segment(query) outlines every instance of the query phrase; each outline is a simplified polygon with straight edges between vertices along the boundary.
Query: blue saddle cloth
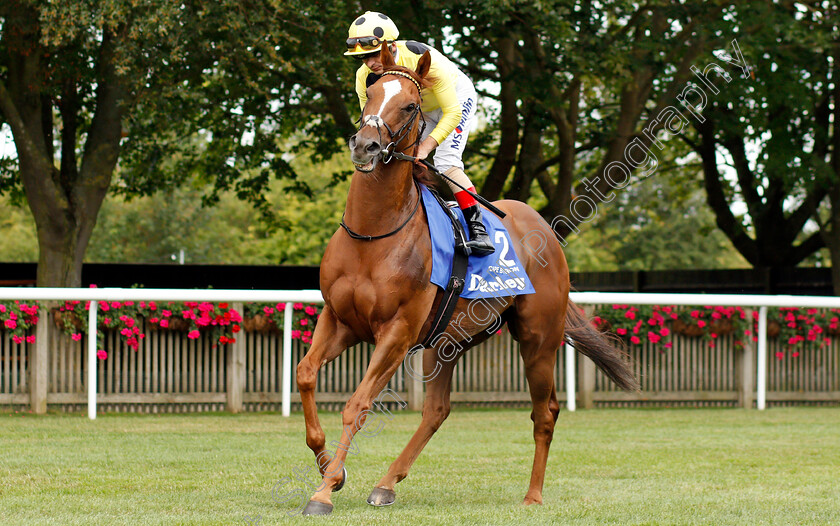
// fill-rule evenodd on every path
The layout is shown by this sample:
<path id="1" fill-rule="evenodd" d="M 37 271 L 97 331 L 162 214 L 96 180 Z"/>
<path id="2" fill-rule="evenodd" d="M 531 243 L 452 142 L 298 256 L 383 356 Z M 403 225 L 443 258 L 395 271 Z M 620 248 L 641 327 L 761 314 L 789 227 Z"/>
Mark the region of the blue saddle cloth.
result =
<path id="1" fill-rule="evenodd" d="M 496 248 L 494 253 L 484 256 L 471 255 L 469 259 L 465 286 L 460 296 L 469 299 L 486 298 L 530 294 L 536 292 L 515 252 L 510 235 L 496 215 L 485 210 L 482 216 L 485 227 Z M 454 253 L 454 243 L 452 223 L 433 195 L 424 185 L 420 185 L 423 204 L 428 220 L 433 253 L 432 264 L 431 281 L 445 290 L 450 278 Z M 469 230 L 462 212 L 457 206 L 454 210 L 467 233 Z"/>

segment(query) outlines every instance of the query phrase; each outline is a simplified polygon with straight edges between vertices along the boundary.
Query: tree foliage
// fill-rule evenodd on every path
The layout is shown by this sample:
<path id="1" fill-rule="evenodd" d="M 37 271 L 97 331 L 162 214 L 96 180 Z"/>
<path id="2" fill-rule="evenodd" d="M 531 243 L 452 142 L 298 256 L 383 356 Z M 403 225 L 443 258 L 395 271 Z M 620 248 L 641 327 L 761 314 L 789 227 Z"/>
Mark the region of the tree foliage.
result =
<path id="1" fill-rule="evenodd" d="M 349 184 L 345 181 L 335 182 L 330 174 L 341 168 L 343 159 L 339 157 L 328 163 L 313 163 L 304 156 L 298 156 L 289 163 L 318 197 L 316 201 L 288 189 L 293 181 L 273 181 L 266 199 L 281 228 L 271 232 L 260 219 L 258 212 L 230 192 L 223 193 L 213 207 L 200 207 L 202 191 L 189 185 L 126 201 L 124 196 L 110 195 L 105 200 L 85 258 L 86 262 L 172 263 L 178 260 L 180 250 L 184 250 L 186 262 L 191 264 L 318 265 L 327 243 L 337 228 Z M 650 270 L 692 268 L 730 268 L 746 265 L 722 233 L 715 228 L 713 214 L 704 204 L 704 197 L 695 165 L 677 165 L 652 177 L 631 184 L 576 235 L 569 237 L 568 264 L 573 271 Z M 34 261 L 38 256 L 30 241 L 35 228 L 25 211 L 0 198 L 0 206 L 9 211 L 0 225 L 0 253 L 5 261 Z"/>
<path id="2" fill-rule="evenodd" d="M 341 66 L 349 76 L 350 67 L 330 53 L 318 53 L 318 48 L 334 41 L 337 23 L 321 24 L 323 19 L 345 19 L 346 6 L 292 2 L 222 0 L 181 2 L 117 0 L 46 1 L 42 0 L 11 0 L 0 5 L 0 114 L 13 135 L 18 157 L 3 160 L 0 192 L 23 192 L 35 219 L 40 250 L 38 284 L 79 286 L 82 261 L 102 202 L 110 188 L 126 195 L 147 195 L 187 180 L 210 184 L 207 202 L 217 201 L 220 192 L 230 190 L 268 213 L 265 195 L 270 178 L 296 176 L 279 150 L 277 136 L 299 134 L 302 146 L 310 146 L 323 157 L 337 151 L 337 140 L 351 125 L 346 108 L 339 117 L 345 121 L 331 123 L 323 100 L 342 99 Z M 119 161 L 119 180 L 113 180 Z"/>
<path id="3" fill-rule="evenodd" d="M 468 168 L 487 198 L 507 197 L 535 203 L 561 237 L 582 229 L 582 222 L 616 229 L 621 221 L 596 222 L 581 212 L 589 202 L 616 209 L 624 222 L 639 222 L 630 232 L 651 232 L 686 215 L 666 216 L 658 199 L 672 199 L 673 184 L 638 182 L 693 151 L 703 159 L 706 188 L 720 227 L 747 260 L 756 265 L 793 261 L 839 231 L 840 193 L 824 181 L 837 176 L 837 134 L 829 134 L 829 122 L 838 122 L 836 89 L 837 17 L 830 2 L 629 1 L 553 0 L 531 2 L 504 0 L 386 0 L 375 5 L 333 0 L 235 0 L 168 2 L 161 0 L 11 0 L 0 5 L 0 116 L 13 133 L 18 157 L 1 163 L 0 192 L 24 193 L 35 219 L 40 248 L 39 285 L 78 285 L 82 260 L 106 192 L 111 191 L 130 199 L 189 182 L 212 205 L 228 192 L 252 203 L 265 219 L 278 210 L 269 190 L 272 178 L 284 178 L 283 188 L 340 210 L 340 205 L 313 191 L 289 160 L 306 152 L 316 163 L 332 159 L 355 128 L 358 107 L 352 87 L 356 62 L 341 55 L 348 23 L 367 8 L 389 13 L 399 24 L 402 38 L 421 40 L 447 52 L 480 86 L 493 111 L 485 128 L 473 134 L 467 153 Z M 678 106 L 687 86 L 700 82 L 691 67 L 703 68 L 737 36 L 747 59 L 761 74 L 753 81 L 728 83 L 703 111 L 708 117 L 692 135 L 686 127 L 675 134 L 661 114 Z M 618 162 L 635 173 L 619 189 L 605 174 Z M 718 169 L 720 152 L 729 151 L 739 181 L 732 184 Z M 302 243 L 282 229 L 277 242 L 294 244 L 299 258 L 324 240 Z M 744 171 L 740 151 L 759 143 L 760 161 Z M 749 213 L 742 218 L 725 214 L 736 201 L 745 201 Z M 823 235 L 802 235 L 805 225 L 819 218 Z M 643 235 L 636 243 L 654 250 L 661 246 Z M 631 253 L 619 256 L 645 265 L 654 263 Z M 609 203 L 603 200 L 612 192 L 627 194 Z M 343 176 L 341 163 L 326 169 Z M 734 76 L 742 71 L 729 65 L 725 71 Z"/>
<path id="4" fill-rule="evenodd" d="M 748 33 L 750 37 L 739 39 L 740 49 L 751 69 L 749 80 L 725 78 L 711 71 L 704 87 L 709 96 L 708 108 L 703 112 L 704 122 L 695 122 L 698 133 L 696 139 L 688 141 L 702 158 L 709 204 L 717 216 L 717 224 L 743 256 L 754 266 L 794 266 L 832 240 L 830 220 L 824 223 L 822 232 L 814 221 L 821 203 L 840 190 L 832 190 L 840 186 L 840 142 L 836 129 L 840 99 L 837 86 L 840 54 L 840 10 L 834 2 L 738 2 L 726 11 L 734 30 Z M 739 203 L 743 203 L 744 214 L 737 213 Z M 840 261 L 839 245 L 833 262 Z M 712 85 L 721 92 L 715 95 Z"/>
<path id="5" fill-rule="evenodd" d="M 570 269 L 576 271 L 662 270 L 730 268 L 747 267 L 747 263 L 733 247 L 725 235 L 716 228 L 714 214 L 706 205 L 696 166 L 690 165 L 633 183 L 623 190 L 589 223 L 580 226 L 580 233 L 568 237 L 569 248 L 566 253 Z"/>
<path id="6" fill-rule="evenodd" d="M 336 162 L 314 165 L 302 156 L 290 161 L 290 166 L 304 178 L 318 199 L 314 200 L 289 190 L 294 181 L 273 181 L 265 195 L 266 202 L 280 229 L 270 229 L 260 218 L 260 213 L 228 191 L 223 193 L 213 207 L 201 207 L 202 190 L 190 187 L 181 187 L 126 201 L 123 196 L 113 196 L 105 200 L 100 218 L 94 231 L 85 260 L 91 262 L 112 262 L 167 263 L 177 260 L 182 249 L 185 253 L 185 262 L 191 264 L 318 265 L 329 240 L 338 227 L 349 184 L 345 182 L 334 182 L 329 169 L 339 169 Z"/>
<path id="7" fill-rule="evenodd" d="M 474 77 L 499 82 L 500 94 L 484 94 L 498 100 L 500 110 L 492 128 L 486 132 L 484 153 L 494 158 L 482 191 L 487 197 L 529 198 L 535 183 L 548 198 L 541 212 L 549 220 L 559 215 L 567 216 L 572 229 L 581 220 L 569 212 L 573 198 L 585 197 L 597 200 L 611 188 L 603 173 L 612 162 L 625 162 L 625 149 L 636 138 L 647 148 L 653 141 L 641 132 L 644 117 L 656 117 L 662 108 L 676 103 L 676 96 L 692 74 L 690 67 L 715 42 L 724 38 L 719 26 L 721 7 L 718 2 L 614 2 L 559 1 L 532 3 L 487 2 L 482 9 L 470 4 L 452 6 L 452 18 L 458 38 L 455 47 L 461 54 L 462 62 Z M 564 236 L 571 229 L 567 228 L 558 230 Z M 663 126 L 654 126 L 654 133 Z"/>

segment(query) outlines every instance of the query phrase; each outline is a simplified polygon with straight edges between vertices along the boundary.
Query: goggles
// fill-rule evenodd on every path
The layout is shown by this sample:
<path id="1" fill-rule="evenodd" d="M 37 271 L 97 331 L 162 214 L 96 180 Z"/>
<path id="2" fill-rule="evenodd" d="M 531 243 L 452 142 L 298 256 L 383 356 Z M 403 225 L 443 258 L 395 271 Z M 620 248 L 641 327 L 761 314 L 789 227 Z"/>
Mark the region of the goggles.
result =
<path id="1" fill-rule="evenodd" d="M 378 51 L 379 46 L 385 41 L 379 37 L 371 36 L 366 36 L 364 37 L 350 38 L 346 41 L 348 50 L 349 52 L 370 51 Z"/>

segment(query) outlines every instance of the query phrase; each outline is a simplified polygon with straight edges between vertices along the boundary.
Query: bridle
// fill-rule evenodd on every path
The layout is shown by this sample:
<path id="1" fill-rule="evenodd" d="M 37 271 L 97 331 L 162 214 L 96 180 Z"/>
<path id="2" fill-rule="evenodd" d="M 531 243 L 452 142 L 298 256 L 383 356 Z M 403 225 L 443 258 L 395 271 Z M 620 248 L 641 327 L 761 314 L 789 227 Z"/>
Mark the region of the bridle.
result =
<path id="1" fill-rule="evenodd" d="M 374 115 L 370 115 L 362 121 L 360 116 L 361 122 L 357 132 L 361 130 L 364 126 L 368 125 L 370 121 L 375 119 L 374 123 L 376 127 L 380 139 L 379 143 L 382 144 L 382 131 L 381 126 L 384 126 L 390 135 L 391 139 L 389 143 L 380 153 L 384 164 L 388 164 L 394 157 L 394 153 L 402 153 L 404 152 L 395 152 L 400 143 L 408 137 L 419 117 L 421 126 L 417 135 L 415 142 L 406 149 L 418 146 L 426 126 L 426 122 L 422 115 L 421 107 L 422 101 L 422 91 L 419 82 L 408 73 L 401 71 L 387 71 L 382 74 L 383 77 L 389 75 L 400 76 L 409 80 L 416 86 L 421 103 L 416 104 L 412 113 L 403 125 L 395 133 L 387 123 L 379 117 Z"/>
<path id="2" fill-rule="evenodd" d="M 380 139 L 379 143 L 382 144 L 382 133 L 381 126 L 385 127 L 390 136 L 390 142 L 380 153 L 383 163 L 388 164 L 393 158 L 412 161 L 416 158 L 406 155 L 403 151 L 409 148 L 417 148 L 427 124 L 422 116 L 421 103 L 417 103 L 411 114 L 404 124 L 395 133 L 388 124 L 378 116 L 370 115 L 363 121 L 360 116 L 361 123 L 357 132 L 368 124 L 370 120 L 375 119 L 375 125 Z M 354 232 L 344 221 L 344 212 L 340 224 L 353 239 L 369 241 L 385 238 L 393 235 L 402 230 L 416 214 L 421 201 L 421 194 L 418 186 L 418 198 L 414 208 L 409 216 L 402 224 L 392 231 L 386 234 L 375 236 L 364 235 Z M 400 152 L 396 151 L 397 147 L 408 137 L 418 120 L 422 123 L 414 143 Z M 422 93 L 420 83 L 407 73 L 400 71 L 385 71 L 382 76 L 389 75 L 400 76 L 411 80 L 416 87 L 422 103 Z"/>

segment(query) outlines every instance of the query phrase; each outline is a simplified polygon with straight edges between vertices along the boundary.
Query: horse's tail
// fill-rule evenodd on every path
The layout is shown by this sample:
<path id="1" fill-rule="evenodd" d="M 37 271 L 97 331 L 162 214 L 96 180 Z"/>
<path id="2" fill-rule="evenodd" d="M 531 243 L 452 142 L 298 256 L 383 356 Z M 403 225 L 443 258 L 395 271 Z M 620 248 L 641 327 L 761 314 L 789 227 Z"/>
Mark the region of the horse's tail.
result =
<path id="1" fill-rule="evenodd" d="M 621 388 L 630 391 L 639 389 L 639 385 L 632 371 L 627 354 L 619 348 L 620 342 L 617 338 L 611 342 L 608 336 L 596 329 L 583 313 L 581 308 L 569 301 L 566 313 L 565 328 L 565 340 L 574 346 L 575 350 L 590 358 L 595 364 L 600 369 Z"/>

